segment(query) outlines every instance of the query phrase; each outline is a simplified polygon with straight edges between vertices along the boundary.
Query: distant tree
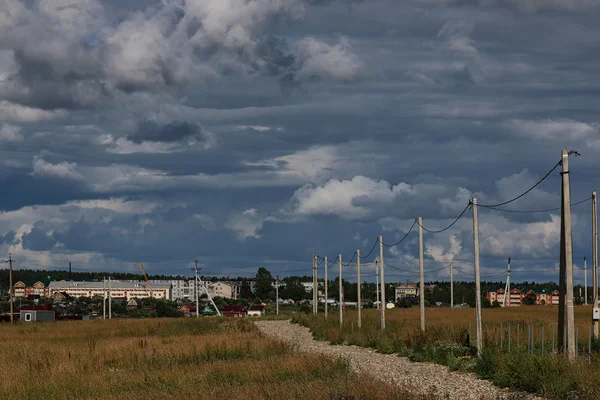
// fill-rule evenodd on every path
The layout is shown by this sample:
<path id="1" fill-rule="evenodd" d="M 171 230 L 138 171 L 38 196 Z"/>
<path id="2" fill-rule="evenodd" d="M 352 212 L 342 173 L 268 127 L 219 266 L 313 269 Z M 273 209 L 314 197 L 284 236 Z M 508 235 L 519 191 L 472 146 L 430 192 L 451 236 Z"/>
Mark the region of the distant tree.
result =
<path id="1" fill-rule="evenodd" d="M 272 275 L 269 270 L 263 267 L 260 267 L 257 272 L 256 276 L 255 293 L 256 297 L 263 299 L 274 299 L 275 292 L 273 286 L 273 279 Z"/>
<path id="2" fill-rule="evenodd" d="M 494 300 L 491 305 L 491 308 L 498 308 L 500 307 L 500 303 L 496 300 Z"/>
<path id="3" fill-rule="evenodd" d="M 304 298 L 306 294 L 306 290 L 299 280 L 295 279 L 284 280 L 285 284 L 285 287 L 280 288 L 279 292 L 280 298 L 285 299 L 290 298 L 296 300 L 300 300 Z"/>
<path id="4" fill-rule="evenodd" d="M 246 279 L 242 283 L 240 290 L 240 297 L 244 299 L 251 298 L 253 298 L 253 294 L 249 283 Z"/>
<path id="5" fill-rule="evenodd" d="M 537 297 L 535 293 L 531 292 L 530 291 L 523 299 L 523 304 L 528 305 L 533 305 L 536 303 Z"/>

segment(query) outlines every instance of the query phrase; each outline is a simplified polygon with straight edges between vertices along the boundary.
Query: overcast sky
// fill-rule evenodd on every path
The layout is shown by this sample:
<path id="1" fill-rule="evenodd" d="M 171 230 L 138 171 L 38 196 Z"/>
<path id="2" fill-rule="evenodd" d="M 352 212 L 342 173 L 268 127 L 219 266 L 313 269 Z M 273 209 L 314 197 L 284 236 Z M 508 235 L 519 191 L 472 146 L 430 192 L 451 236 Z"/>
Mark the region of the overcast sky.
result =
<path id="1" fill-rule="evenodd" d="M 13 254 L 19 268 L 66 268 L 70 260 L 75 270 L 136 271 L 133 262 L 145 262 L 149 273 L 189 274 L 196 258 L 207 274 L 249 275 L 262 265 L 279 275 L 311 273 L 311 253 L 349 259 L 357 248 L 367 254 L 379 233 L 391 244 L 403 236 L 421 214 L 428 229 L 444 228 L 464 209 L 472 195 L 487 204 L 509 199 L 529 188 L 559 161 L 561 148 L 577 149 L 582 156 L 570 159 L 573 202 L 586 199 L 597 186 L 600 167 L 600 40 L 600 2 L 593 0 L 139 0 L 132 1 L 60 0 L 0 0 L 0 252 Z M 483 279 L 502 279 L 507 257 L 513 257 L 514 280 L 558 280 L 559 213 L 504 213 L 480 209 L 480 235 Z M 452 229 L 437 235 L 425 234 L 427 280 L 448 279 L 448 263 L 454 259 L 467 280 L 472 272 L 472 222 L 470 210 Z M 581 269 L 586 255 L 591 266 L 591 203 L 573 207 L 574 264 Z M 560 176 L 556 170 L 540 187 L 505 209 L 532 210 L 560 207 Z M 400 269 L 417 271 L 417 235 L 415 229 L 399 247 L 386 248 L 386 261 Z M 417 275 L 387 268 L 387 280 L 415 280 Z M 373 280 L 373 266 L 363 268 Z M 583 273 L 576 271 L 576 282 L 583 281 Z M 346 267 L 349 279 L 355 268 Z"/>

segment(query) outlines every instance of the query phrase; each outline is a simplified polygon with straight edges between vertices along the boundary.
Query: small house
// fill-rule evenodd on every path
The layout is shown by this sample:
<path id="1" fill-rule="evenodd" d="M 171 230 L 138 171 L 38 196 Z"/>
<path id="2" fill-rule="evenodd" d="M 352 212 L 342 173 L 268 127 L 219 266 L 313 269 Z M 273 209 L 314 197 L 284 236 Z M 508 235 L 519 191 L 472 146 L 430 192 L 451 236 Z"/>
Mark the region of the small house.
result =
<path id="1" fill-rule="evenodd" d="M 183 305 L 179 306 L 179 310 L 183 312 L 184 316 L 188 317 L 189 316 L 192 314 L 195 314 L 196 310 L 196 306 L 192 304 L 181 304 Z"/>
<path id="2" fill-rule="evenodd" d="M 51 321 L 55 321 L 55 313 L 53 310 L 43 309 L 37 309 L 33 306 L 32 309 L 26 308 L 28 309 L 20 309 L 20 321 L 27 322 L 34 322 Z"/>
<path id="3" fill-rule="evenodd" d="M 126 310 L 132 310 L 137 309 L 140 307 L 141 303 L 140 299 L 132 298 L 127 302 L 126 308 L 128 309 Z"/>
<path id="4" fill-rule="evenodd" d="M 223 315 L 226 317 L 233 317 L 237 318 L 240 317 L 244 317 L 247 315 L 247 311 L 245 307 L 243 306 L 225 306 L 223 311 Z"/>
<path id="5" fill-rule="evenodd" d="M 248 308 L 247 313 L 248 316 L 261 316 L 265 314 L 265 307 L 261 305 L 253 305 Z"/>

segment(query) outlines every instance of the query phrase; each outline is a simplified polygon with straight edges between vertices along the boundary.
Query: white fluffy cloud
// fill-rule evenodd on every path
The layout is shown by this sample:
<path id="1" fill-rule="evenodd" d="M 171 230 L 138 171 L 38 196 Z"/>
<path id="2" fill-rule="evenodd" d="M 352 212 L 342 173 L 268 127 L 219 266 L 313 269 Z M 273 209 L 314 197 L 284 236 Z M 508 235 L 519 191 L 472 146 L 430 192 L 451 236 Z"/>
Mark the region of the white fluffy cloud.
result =
<path id="1" fill-rule="evenodd" d="M 13 125 L 0 123 L 0 141 L 14 142 L 23 140 L 23 136 L 21 132 L 21 128 Z"/>
<path id="2" fill-rule="evenodd" d="M 316 76 L 330 77 L 339 80 L 344 81 L 353 80 L 359 77 L 364 68 L 364 64 L 355 52 L 349 42 L 348 38 L 341 37 L 337 44 L 331 45 L 313 37 L 300 39 L 296 44 L 298 59 L 298 69 L 295 76 L 299 79 L 309 78 Z"/>
<path id="3" fill-rule="evenodd" d="M 50 163 L 39 157 L 33 159 L 33 169 L 32 176 L 39 178 L 61 179 L 66 180 L 72 180 L 76 181 L 83 180 L 83 176 L 76 170 L 77 166 L 75 163 L 63 162 L 55 164 Z"/>
<path id="4" fill-rule="evenodd" d="M 30 123 L 43 121 L 63 117 L 67 114 L 65 110 L 54 110 L 50 111 L 24 106 L 6 101 L 0 101 L 0 120 L 24 123 Z"/>
<path id="5" fill-rule="evenodd" d="M 259 232 L 263 225 L 264 219 L 260 217 L 256 209 L 246 209 L 241 215 L 233 215 L 224 226 L 233 231 L 238 239 L 242 241 L 248 238 L 260 238 Z"/>

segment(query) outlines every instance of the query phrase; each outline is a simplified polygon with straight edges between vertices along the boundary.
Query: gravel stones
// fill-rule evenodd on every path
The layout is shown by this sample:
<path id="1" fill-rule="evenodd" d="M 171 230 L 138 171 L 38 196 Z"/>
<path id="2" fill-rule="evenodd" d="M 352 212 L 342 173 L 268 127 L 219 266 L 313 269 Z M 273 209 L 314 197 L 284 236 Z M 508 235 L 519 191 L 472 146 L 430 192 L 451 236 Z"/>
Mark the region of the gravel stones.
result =
<path id="1" fill-rule="evenodd" d="M 277 340 L 293 345 L 299 352 L 310 352 L 323 354 L 332 357 L 342 357 L 348 360 L 352 369 L 357 372 L 367 374 L 373 377 L 409 390 L 417 395 L 425 395 L 429 398 L 473 400 L 521 399 L 534 400 L 542 399 L 529 394 L 517 393 L 496 387 L 490 382 L 478 379 L 476 375 L 450 371 L 444 366 L 428 363 L 418 363 L 412 362 L 406 358 L 388 354 L 380 354 L 371 349 L 354 346 L 342 346 L 314 340 L 312 334 L 308 328 L 286 321 L 255 321 L 256 325 L 262 334 Z"/>

